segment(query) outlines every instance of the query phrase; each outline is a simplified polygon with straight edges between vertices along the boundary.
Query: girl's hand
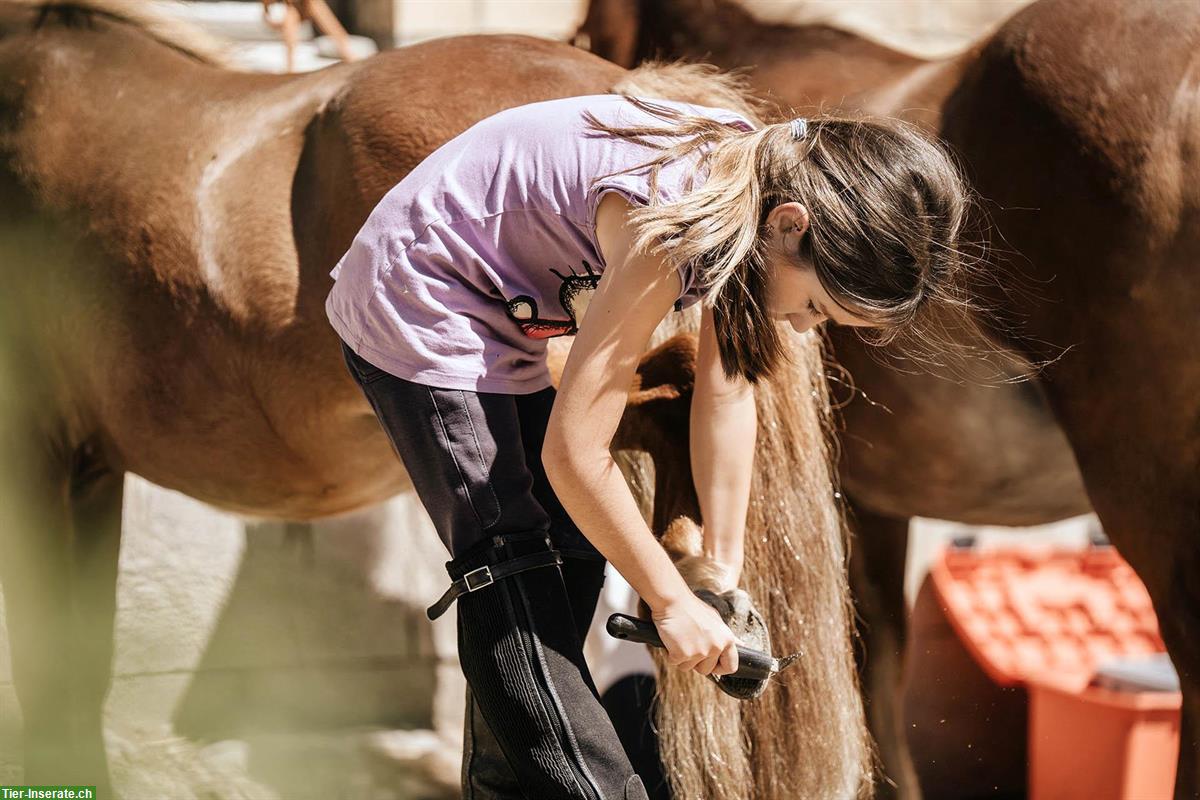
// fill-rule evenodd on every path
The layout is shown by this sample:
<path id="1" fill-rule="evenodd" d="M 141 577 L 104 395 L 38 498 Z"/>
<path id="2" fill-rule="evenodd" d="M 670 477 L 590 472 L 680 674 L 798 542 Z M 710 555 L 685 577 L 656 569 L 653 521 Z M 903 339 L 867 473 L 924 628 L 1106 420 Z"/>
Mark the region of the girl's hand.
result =
<path id="1" fill-rule="evenodd" d="M 693 669 L 700 674 L 720 676 L 732 673 L 739 667 L 736 646 L 739 641 L 714 608 L 690 592 L 679 599 L 651 611 L 651 617 L 667 651 L 666 660 L 670 665 L 683 669 Z"/>

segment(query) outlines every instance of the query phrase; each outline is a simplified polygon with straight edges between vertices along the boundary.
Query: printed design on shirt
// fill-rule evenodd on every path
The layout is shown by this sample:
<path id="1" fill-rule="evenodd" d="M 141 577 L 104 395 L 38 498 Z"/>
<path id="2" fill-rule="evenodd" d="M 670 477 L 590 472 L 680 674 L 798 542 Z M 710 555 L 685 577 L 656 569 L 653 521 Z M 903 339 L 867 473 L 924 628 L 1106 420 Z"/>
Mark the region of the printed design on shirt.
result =
<path id="1" fill-rule="evenodd" d="M 506 302 L 507 315 L 517 324 L 526 336 L 537 339 L 544 339 L 578 333 L 578 321 L 582 319 L 601 276 L 588 261 L 582 260 L 584 274 L 577 273 L 573 267 L 570 275 L 566 275 L 551 267 L 550 271 L 560 279 L 559 300 L 562 307 L 567 313 L 568 319 L 540 319 L 536 300 L 528 295 L 520 295 Z"/>

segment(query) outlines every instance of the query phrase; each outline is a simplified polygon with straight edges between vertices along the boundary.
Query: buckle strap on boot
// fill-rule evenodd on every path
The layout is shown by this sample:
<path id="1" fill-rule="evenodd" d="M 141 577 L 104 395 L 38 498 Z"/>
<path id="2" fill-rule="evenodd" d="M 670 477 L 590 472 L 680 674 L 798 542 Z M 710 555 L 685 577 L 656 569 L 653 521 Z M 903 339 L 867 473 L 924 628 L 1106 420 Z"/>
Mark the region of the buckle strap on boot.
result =
<path id="1" fill-rule="evenodd" d="M 460 595 L 480 589 L 493 583 L 497 580 L 531 569 L 562 564 L 562 558 L 558 550 L 546 550 L 506 560 L 497 564 L 485 565 L 468 572 L 461 578 L 453 582 L 445 592 L 426 612 L 428 619 L 434 620 L 441 616 Z"/>

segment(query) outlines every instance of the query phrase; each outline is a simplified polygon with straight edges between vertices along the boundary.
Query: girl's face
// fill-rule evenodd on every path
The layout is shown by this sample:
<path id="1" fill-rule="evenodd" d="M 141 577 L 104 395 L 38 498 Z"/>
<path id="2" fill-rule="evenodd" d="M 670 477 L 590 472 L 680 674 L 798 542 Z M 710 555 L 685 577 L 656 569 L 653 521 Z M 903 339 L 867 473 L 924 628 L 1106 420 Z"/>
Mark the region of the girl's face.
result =
<path id="1" fill-rule="evenodd" d="M 805 207 L 798 202 L 789 202 L 775 207 L 768 215 L 767 222 L 774 230 L 768 234 L 768 263 L 772 271 L 768 302 L 770 314 L 775 318 L 789 321 L 795 331 L 802 333 L 827 320 L 840 325 L 869 327 L 872 323 L 854 316 L 838 305 L 821 284 L 811 264 L 796 266 L 796 254 L 803 236 L 808 228 L 809 216 Z"/>

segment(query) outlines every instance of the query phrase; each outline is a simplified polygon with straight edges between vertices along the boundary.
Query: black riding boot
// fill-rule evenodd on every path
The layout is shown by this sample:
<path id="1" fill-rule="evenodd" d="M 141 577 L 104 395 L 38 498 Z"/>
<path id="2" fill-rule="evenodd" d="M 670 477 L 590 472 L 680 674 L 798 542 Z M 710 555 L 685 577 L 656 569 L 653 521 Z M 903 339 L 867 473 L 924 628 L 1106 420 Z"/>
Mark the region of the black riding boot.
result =
<path id="1" fill-rule="evenodd" d="M 493 536 L 445 565 L 456 587 L 429 611 L 435 617 L 457 596 L 459 657 L 475 703 L 517 778 L 517 787 L 526 797 L 541 800 L 646 800 L 645 789 L 631 766 L 612 724 L 598 700 L 585 664 L 569 596 L 550 539 L 541 531 Z M 464 790 L 477 789 L 476 799 L 513 795 L 488 795 L 486 785 L 496 772 L 479 760 L 480 728 L 476 724 L 473 745 L 475 760 L 464 780 Z M 497 791 L 512 791 L 501 776 Z M 504 574 L 514 566 L 521 571 Z"/>
<path id="2" fill-rule="evenodd" d="M 466 694 L 462 768 L 463 800 L 524 800 L 520 785 L 498 742 L 481 714 L 468 684 Z M 602 556 L 587 552 L 560 550 L 562 558 L 561 568 L 576 631 L 582 644 L 587 636 L 604 582 L 606 561 Z M 587 678 L 591 689 L 596 689 L 589 672 Z"/>

